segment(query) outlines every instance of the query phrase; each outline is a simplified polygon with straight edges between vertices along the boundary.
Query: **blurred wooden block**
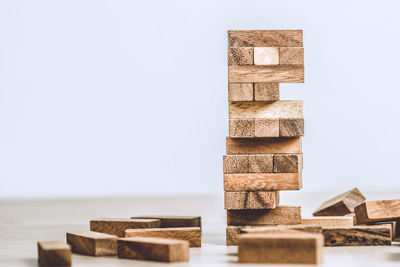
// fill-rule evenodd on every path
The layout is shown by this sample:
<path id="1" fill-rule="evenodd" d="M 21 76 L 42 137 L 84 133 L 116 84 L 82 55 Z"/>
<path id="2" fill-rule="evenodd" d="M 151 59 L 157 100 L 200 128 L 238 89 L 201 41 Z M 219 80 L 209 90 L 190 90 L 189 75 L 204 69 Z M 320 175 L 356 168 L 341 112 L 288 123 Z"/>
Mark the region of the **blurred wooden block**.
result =
<path id="1" fill-rule="evenodd" d="M 368 201 L 363 203 L 359 205 L 355 208 L 355 212 L 357 223 L 363 224 L 364 223 L 378 222 L 389 221 L 393 221 L 400 220 L 400 199 L 396 199 L 394 200 L 388 200 Z"/>
<path id="2" fill-rule="evenodd" d="M 302 30 L 232 30 L 228 32 L 228 46 L 231 47 L 303 47 L 303 34 Z"/>
<path id="3" fill-rule="evenodd" d="M 233 138 L 239 138 L 254 137 L 255 127 L 255 123 L 254 119 L 229 119 L 229 136 Z"/>
<path id="4" fill-rule="evenodd" d="M 85 232 L 67 233 L 66 235 L 67 243 L 71 246 L 72 252 L 80 254 L 88 255 L 93 256 L 112 256 L 117 255 L 117 242 L 118 236 L 112 235 L 90 231 Z"/>
<path id="5" fill-rule="evenodd" d="M 279 63 L 279 48 L 277 47 L 254 47 L 254 65 L 278 65 Z"/>
<path id="6" fill-rule="evenodd" d="M 274 168 L 273 163 L 273 155 L 271 154 L 254 154 L 252 155 L 248 155 L 248 167 L 249 165 L 248 172 L 251 173 L 272 173 Z"/>
<path id="7" fill-rule="evenodd" d="M 96 232 L 105 233 L 118 236 L 119 237 L 125 237 L 125 229 L 146 228 L 156 228 L 160 227 L 160 220 L 156 219 L 122 219 L 106 218 L 104 219 L 90 220 L 90 230 Z"/>
<path id="8" fill-rule="evenodd" d="M 151 215 L 147 216 L 139 216 L 131 217 L 131 219 L 156 219 L 160 220 L 161 224 L 160 228 L 179 227 L 200 227 L 201 229 L 201 217 L 199 216 L 164 216 Z"/>
<path id="9" fill-rule="evenodd" d="M 304 65 L 304 48 L 300 47 L 282 47 L 280 48 L 279 49 L 279 64 L 284 65 Z"/>
<path id="10" fill-rule="evenodd" d="M 378 222 L 368 223 L 368 225 L 380 225 L 389 226 L 391 227 L 392 241 L 400 242 L 400 230 L 399 221 L 387 221 L 385 222 Z"/>
<path id="11" fill-rule="evenodd" d="M 300 65 L 270 65 L 266 66 L 262 65 L 249 65 L 245 66 L 228 66 L 228 82 L 255 83 L 267 82 L 288 83 L 304 83 L 304 66 Z"/>
<path id="12" fill-rule="evenodd" d="M 253 101 L 254 99 L 254 95 L 253 90 L 254 92 L 253 86 L 254 88 L 253 83 L 229 83 L 228 86 L 228 100 L 231 101 Z"/>
<path id="13" fill-rule="evenodd" d="M 39 266 L 46 267 L 69 266 L 71 266 L 71 249 L 69 245 L 63 241 L 37 241 L 38 251 L 38 260 Z"/>
<path id="14" fill-rule="evenodd" d="M 228 50 L 228 65 L 252 65 L 253 63 L 253 48 L 251 47 L 229 47 Z"/>
<path id="15" fill-rule="evenodd" d="M 259 191 L 282 190 L 299 190 L 302 186 L 301 173 L 247 173 L 243 174 L 237 173 L 239 174 L 224 174 L 224 191 Z"/>
<path id="16" fill-rule="evenodd" d="M 227 226 L 226 229 L 226 246 L 236 246 L 237 244 L 237 238 L 240 233 L 240 228 L 243 226 Z"/>
<path id="17" fill-rule="evenodd" d="M 274 226 L 270 226 L 250 227 L 247 226 L 240 228 L 240 234 L 247 233 L 285 233 L 289 234 L 291 233 L 296 234 L 300 232 L 305 233 L 315 233 L 322 234 L 322 230 L 321 226 L 315 225 L 278 225 Z"/>
<path id="18" fill-rule="evenodd" d="M 235 154 L 271 154 L 280 153 L 287 154 L 294 153 L 301 153 L 302 150 L 301 139 L 300 137 L 288 138 L 242 138 L 240 139 L 236 138 L 232 138 L 226 137 L 226 152 L 228 155 Z"/>
<path id="19" fill-rule="evenodd" d="M 260 233 L 256 234 L 243 234 L 239 236 L 238 241 L 238 263 L 248 263 L 301 264 L 319 264 L 322 262 L 323 252 L 323 238 L 322 234 L 299 233 L 300 234 L 283 234 L 275 233 L 269 234 Z"/>
<path id="20" fill-rule="evenodd" d="M 255 119 L 254 122 L 254 137 L 279 137 L 280 135 L 280 124 L 279 119 L 273 118 L 266 118 L 264 119 Z"/>
<path id="21" fill-rule="evenodd" d="M 125 237 L 146 237 L 161 238 L 181 240 L 185 240 L 189 242 L 189 247 L 201 247 L 201 227 L 177 227 L 175 228 L 162 228 L 140 229 L 127 229 L 125 232 Z"/>
<path id="22" fill-rule="evenodd" d="M 225 192 L 224 199 L 225 205 L 225 209 L 230 210 L 258 209 L 275 209 L 279 204 L 279 191 L 235 191 L 231 192 Z"/>
<path id="23" fill-rule="evenodd" d="M 248 173 L 249 171 L 249 159 L 248 155 L 224 155 L 223 158 L 223 172 L 226 173 Z"/>
<path id="24" fill-rule="evenodd" d="M 365 198 L 358 189 L 359 188 L 355 188 L 351 190 L 337 196 L 323 203 L 313 214 L 315 216 L 343 216 L 350 213 L 354 212 L 354 208 L 358 205 L 365 201 Z"/>
<path id="25" fill-rule="evenodd" d="M 342 226 L 334 227 L 323 227 L 323 233 L 325 240 L 325 246 L 368 246 L 387 245 L 391 245 L 391 225 L 383 225 L 379 226 L 375 225 L 373 226 L 356 226 L 340 227 Z"/>
<path id="26" fill-rule="evenodd" d="M 227 210 L 227 225 L 259 225 L 296 224 L 301 224 L 301 206 L 280 206 L 276 208 L 268 210 Z"/>
<path id="27" fill-rule="evenodd" d="M 353 226 L 353 217 L 342 217 L 336 216 L 338 217 L 322 217 L 306 218 L 302 218 L 301 224 L 306 225 L 318 225 L 322 227 L 332 227 L 337 226 L 344 227 Z"/>
<path id="28" fill-rule="evenodd" d="M 279 83 L 255 83 L 254 86 L 254 100 L 257 101 L 273 102 L 279 100 Z"/>
<path id="29" fill-rule="evenodd" d="M 137 237 L 131 237 L 127 238 L 118 238 L 118 257 L 122 258 L 144 260 L 148 260 L 166 262 L 185 262 L 189 261 L 189 243 L 188 241 L 157 238 Z"/>
<path id="30" fill-rule="evenodd" d="M 296 119 L 291 119 L 281 118 L 283 119 L 279 119 L 279 136 L 286 137 L 300 136 L 304 136 L 304 119 L 300 118 Z"/>
<path id="31" fill-rule="evenodd" d="M 282 100 L 270 103 L 260 102 L 229 102 L 229 118 L 232 119 L 303 119 L 303 101 L 297 100 Z"/>
<path id="32" fill-rule="evenodd" d="M 302 154 L 298 153 L 300 154 L 275 154 L 273 159 L 274 171 L 276 173 L 296 173 L 301 172 L 302 168 Z"/>

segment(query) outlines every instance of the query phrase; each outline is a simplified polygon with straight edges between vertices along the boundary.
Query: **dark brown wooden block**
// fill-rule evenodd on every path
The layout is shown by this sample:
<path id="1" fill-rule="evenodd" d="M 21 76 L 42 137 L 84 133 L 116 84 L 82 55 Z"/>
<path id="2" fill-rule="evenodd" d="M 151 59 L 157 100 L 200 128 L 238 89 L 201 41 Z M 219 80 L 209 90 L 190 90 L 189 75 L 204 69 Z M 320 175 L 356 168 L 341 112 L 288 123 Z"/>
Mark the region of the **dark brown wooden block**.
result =
<path id="1" fill-rule="evenodd" d="M 283 119 L 279 119 L 279 136 L 285 137 L 304 136 L 304 119 L 289 119 L 281 118 Z"/>
<path id="2" fill-rule="evenodd" d="M 228 33 L 228 46 L 231 47 L 295 47 L 303 47 L 303 34 L 302 30 L 229 30 Z"/>
<path id="3" fill-rule="evenodd" d="M 391 225 L 382 225 L 380 226 L 360 226 L 338 227 L 323 227 L 323 233 L 325 240 L 325 246 L 368 246 L 387 245 L 391 245 Z"/>
<path id="4" fill-rule="evenodd" d="M 281 47 L 279 53 L 279 64 L 284 65 L 293 65 L 291 64 L 298 65 L 303 65 L 304 63 L 304 48 L 300 47 Z"/>
<path id="5" fill-rule="evenodd" d="M 228 65 L 252 65 L 253 63 L 253 54 L 254 52 L 252 47 L 229 47 L 228 50 Z"/>
<path id="6" fill-rule="evenodd" d="M 117 242 L 118 236 L 112 235 L 90 231 L 85 232 L 69 233 L 66 234 L 67 243 L 71 246 L 72 252 L 80 254 L 88 255 L 93 256 L 110 256 L 117 255 Z"/>
<path id="7" fill-rule="evenodd" d="M 228 86 L 228 100 L 231 101 L 253 101 L 254 99 L 254 94 L 253 83 L 229 83 Z"/>
<path id="8" fill-rule="evenodd" d="M 257 101 L 273 102 L 279 100 L 279 83 L 255 83 L 254 86 L 254 100 Z"/>
<path id="9" fill-rule="evenodd" d="M 161 228 L 174 227 L 200 227 L 201 229 L 201 217 L 199 216 L 164 216 L 151 215 L 147 216 L 140 216 L 130 217 L 133 219 L 156 219 L 160 220 L 161 224 Z"/>
<path id="10" fill-rule="evenodd" d="M 279 204 L 279 191 L 241 191 L 237 192 L 225 192 L 225 198 L 224 196 L 225 204 L 225 209 L 232 210 L 255 209 L 272 209 L 276 208 Z"/>
<path id="11" fill-rule="evenodd" d="M 232 138 L 226 137 L 226 153 L 230 155 L 231 154 L 263 154 L 286 153 L 302 153 L 301 137 L 285 138 L 277 137 L 279 138 Z"/>
<path id="12" fill-rule="evenodd" d="M 296 173 L 301 172 L 302 168 L 302 154 L 275 154 L 273 159 L 274 163 L 274 172 L 277 173 Z"/>
<path id="13" fill-rule="evenodd" d="M 106 218 L 104 219 L 90 220 L 90 230 L 96 232 L 105 233 L 118 236 L 119 237 L 125 237 L 125 229 L 146 228 L 156 228 L 160 227 L 160 220 L 156 219 L 124 219 Z"/>
<path id="14" fill-rule="evenodd" d="M 38 260 L 39 266 L 46 267 L 69 266 L 71 266 L 71 249 L 69 245 L 63 241 L 37 241 L 38 251 Z"/>
<path id="15" fill-rule="evenodd" d="M 228 82 L 251 83 L 273 82 L 278 83 L 304 83 L 304 66 L 300 65 L 248 65 L 246 66 L 228 66 Z"/>
<path id="16" fill-rule="evenodd" d="M 235 174 L 224 174 L 224 191 L 260 191 L 283 190 L 297 190 L 301 189 L 302 185 L 302 180 L 301 173 L 239 173 Z"/>
<path id="17" fill-rule="evenodd" d="M 357 223 L 361 224 L 366 223 L 376 222 L 393 221 L 400 220 L 400 199 L 393 200 L 388 200 L 368 201 L 363 203 L 359 205 L 355 208 L 355 212 Z"/>

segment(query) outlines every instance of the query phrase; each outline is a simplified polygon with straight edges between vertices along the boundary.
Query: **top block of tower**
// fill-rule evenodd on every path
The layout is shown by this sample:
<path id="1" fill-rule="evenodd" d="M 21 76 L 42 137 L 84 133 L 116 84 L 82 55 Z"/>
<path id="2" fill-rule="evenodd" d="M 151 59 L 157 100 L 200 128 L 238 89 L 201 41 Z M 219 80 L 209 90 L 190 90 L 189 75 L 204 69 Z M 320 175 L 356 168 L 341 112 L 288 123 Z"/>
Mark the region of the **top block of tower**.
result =
<path id="1" fill-rule="evenodd" d="M 233 30 L 228 32 L 228 45 L 231 47 L 303 47 L 303 34 L 302 30 L 250 30 L 252 31 L 244 30 Z"/>

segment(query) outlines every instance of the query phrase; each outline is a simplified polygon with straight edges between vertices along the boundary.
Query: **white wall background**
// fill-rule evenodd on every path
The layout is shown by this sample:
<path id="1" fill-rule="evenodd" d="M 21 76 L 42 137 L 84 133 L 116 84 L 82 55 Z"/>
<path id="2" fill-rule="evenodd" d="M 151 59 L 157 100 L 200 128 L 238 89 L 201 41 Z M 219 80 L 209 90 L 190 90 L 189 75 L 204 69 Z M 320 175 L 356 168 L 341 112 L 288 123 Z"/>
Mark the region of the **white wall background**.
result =
<path id="1" fill-rule="evenodd" d="M 222 160 L 227 132 L 227 29 L 304 29 L 306 84 L 282 84 L 281 99 L 303 99 L 305 103 L 306 133 L 303 146 L 305 161 L 303 192 L 345 190 L 357 185 L 362 190 L 400 189 L 398 166 L 400 161 L 399 124 L 400 31 L 399 2 L 394 1 L 297 1 L 243 1 L 186 1 L 103 1 L 42 1 L 0 1 L 0 197 L 56 197 L 161 194 L 222 193 Z"/>

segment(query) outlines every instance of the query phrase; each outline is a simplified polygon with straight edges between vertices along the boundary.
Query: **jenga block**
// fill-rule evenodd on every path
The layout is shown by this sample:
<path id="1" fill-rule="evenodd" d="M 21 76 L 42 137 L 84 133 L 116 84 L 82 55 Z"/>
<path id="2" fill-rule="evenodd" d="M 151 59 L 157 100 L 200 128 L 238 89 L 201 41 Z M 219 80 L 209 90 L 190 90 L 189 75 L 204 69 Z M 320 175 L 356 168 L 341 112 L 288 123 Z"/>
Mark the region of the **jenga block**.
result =
<path id="1" fill-rule="evenodd" d="M 232 192 L 225 192 L 225 209 L 230 210 L 258 209 L 275 209 L 279 204 L 279 191 L 234 191 Z"/>
<path id="2" fill-rule="evenodd" d="M 131 217 L 131 219 L 156 219 L 160 220 L 161 224 L 161 228 L 178 227 L 200 227 L 201 229 L 201 217 L 199 216 L 161 216 L 153 215 L 155 216 L 149 215 L 151 216 L 139 216 Z"/>
<path id="3" fill-rule="evenodd" d="M 323 203 L 313 214 L 315 216 L 342 216 L 354 212 L 354 208 L 358 205 L 365 201 L 365 198 L 357 188 L 351 190 L 337 196 Z"/>
<path id="4" fill-rule="evenodd" d="M 254 137 L 255 126 L 255 122 L 254 119 L 229 119 L 229 133 L 230 137 L 235 138 L 239 138 Z"/>
<path id="5" fill-rule="evenodd" d="M 284 65 L 303 65 L 304 63 L 304 48 L 300 47 L 283 47 L 279 48 L 279 64 Z"/>
<path id="6" fill-rule="evenodd" d="M 255 154 L 253 155 L 248 155 L 248 162 L 249 166 L 248 171 L 250 173 L 272 173 L 274 168 L 273 163 L 273 155 L 271 154 Z"/>
<path id="7" fill-rule="evenodd" d="M 223 172 L 226 173 L 248 173 L 249 171 L 249 159 L 248 155 L 224 155 L 223 158 Z M 272 161 L 271 164 L 272 166 Z"/>
<path id="8" fill-rule="evenodd" d="M 228 50 L 228 65 L 252 65 L 253 63 L 253 48 L 251 47 L 229 47 Z M 279 51 L 278 53 L 278 58 L 279 56 Z"/>
<path id="9" fill-rule="evenodd" d="M 323 233 L 325 240 L 325 246 L 366 246 L 387 245 L 391 245 L 391 225 L 383 225 L 379 226 L 375 225 L 373 226 L 352 226 L 344 227 L 340 226 L 336 227 L 323 227 Z"/>
<path id="10" fill-rule="evenodd" d="M 237 237 L 240 233 L 240 228 L 243 226 L 227 226 L 226 229 L 226 246 L 236 246 L 237 244 Z"/>
<path id="11" fill-rule="evenodd" d="M 112 256 L 117 255 L 117 242 L 118 236 L 112 235 L 90 231 L 85 232 L 69 233 L 66 234 L 67 243 L 71 246 L 72 252 L 80 254 L 88 255 L 93 256 Z"/>
<path id="12" fill-rule="evenodd" d="M 255 83 L 254 86 L 254 100 L 257 101 L 273 102 L 279 100 L 279 83 Z"/>
<path id="13" fill-rule="evenodd" d="M 71 266 L 71 249 L 69 245 L 63 241 L 37 241 L 38 249 L 38 260 L 39 266 L 46 267 L 67 266 Z"/>
<path id="14" fill-rule="evenodd" d="M 160 220 L 156 219 L 122 219 L 106 218 L 104 219 L 90 220 L 90 230 L 96 232 L 105 233 L 118 236 L 119 237 L 125 237 L 125 229 L 146 228 L 156 228 L 160 227 Z"/>
<path id="15" fill-rule="evenodd" d="M 279 119 L 279 136 L 286 137 L 300 136 L 304 136 L 304 119 L 300 118 L 301 119 L 289 119 L 281 118 L 283 119 Z"/>
<path id="16" fill-rule="evenodd" d="M 255 119 L 254 126 L 254 137 L 279 137 L 280 135 L 280 124 L 279 119 L 271 118 L 266 118 L 264 119 Z"/>
<path id="17" fill-rule="evenodd" d="M 189 242 L 190 247 L 201 247 L 201 227 L 178 227 L 176 228 L 160 228 L 138 229 L 127 229 L 125 232 L 125 237 L 146 237 L 161 238 L 181 240 L 185 240 Z"/>
<path id="18" fill-rule="evenodd" d="M 300 65 L 270 65 L 266 66 L 262 65 L 249 65 L 245 66 L 228 66 L 228 82 L 253 83 L 269 82 L 286 83 L 304 83 L 304 66 Z"/>
<path id="19" fill-rule="evenodd" d="M 357 223 L 363 224 L 364 223 L 378 222 L 389 221 L 393 221 L 400 220 L 400 199 L 393 200 L 387 200 L 369 201 L 362 203 L 355 208 L 355 212 Z"/>
<path id="20" fill-rule="evenodd" d="M 233 154 L 260 154 L 289 153 L 301 153 L 302 149 L 300 137 L 288 138 L 242 138 L 240 139 L 236 138 L 232 138 L 226 137 L 226 153 L 230 155 Z"/>
<path id="21" fill-rule="evenodd" d="M 388 221 L 384 222 L 376 222 L 366 224 L 368 225 L 388 225 L 391 227 L 392 241 L 400 241 L 400 232 L 399 221 Z"/>
<path id="22" fill-rule="evenodd" d="M 329 227 L 338 226 L 342 227 L 353 226 L 353 218 L 348 216 L 349 217 L 342 217 L 336 216 L 338 217 L 320 217 L 306 218 L 302 218 L 301 224 L 306 225 L 318 225 L 322 227 Z"/>
<path id="23" fill-rule="evenodd" d="M 322 230 L 321 226 L 315 225 L 277 225 L 276 226 L 272 226 L 250 227 L 247 226 L 240 228 L 240 233 L 283 233 L 290 233 L 297 234 L 298 232 L 309 233 L 317 233 L 322 234 Z"/>
<path id="24" fill-rule="evenodd" d="M 228 46 L 233 47 L 297 47 L 303 47 L 303 34 L 302 30 L 232 30 L 228 32 Z"/>
<path id="25" fill-rule="evenodd" d="M 302 154 L 275 154 L 274 157 L 273 161 L 274 167 L 274 172 L 277 173 L 296 173 L 301 172 L 302 168 Z"/>
<path id="26" fill-rule="evenodd" d="M 224 191 L 258 191 L 281 190 L 297 190 L 301 189 L 302 185 L 301 177 L 301 173 L 248 173 L 244 174 L 224 174 Z"/>
<path id="27" fill-rule="evenodd" d="M 189 242 L 182 240 L 176 240 L 160 238 L 136 237 L 131 237 L 127 238 L 118 238 L 118 257 L 122 258 L 144 260 L 148 260 L 166 262 L 185 262 L 189 261 Z"/>
<path id="28" fill-rule="evenodd" d="M 277 47 L 254 47 L 254 65 L 278 65 L 279 63 L 279 48 Z"/>
<path id="29" fill-rule="evenodd" d="M 301 224 L 301 206 L 280 206 L 275 209 L 265 210 L 227 210 L 227 225 L 259 225 L 296 224 Z"/>
<path id="30" fill-rule="evenodd" d="M 228 86 L 228 100 L 231 101 L 253 101 L 254 97 L 254 95 L 253 91 L 254 91 L 252 83 L 229 83 Z"/>
<path id="31" fill-rule="evenodd" d="M 257 233 L 259 234 L 245 234 L 239 235 L 238 242 L 238 263 L 249 263 L 300 264 L 319 264 L 322 262 L 323 252 L 323 238 L 322 234 L 299 233 L 295 235 L 293 234 L 281 234 L 277 233 L 267 234 Z"/>
<path id="32" fill-rule="evenodd" d="M 272 103 L 256 102 L 233 102 L 229 103 L 229 118 L 232 119 L 303 119 L 303 101 L 297 100 L 281 100 Z"/>

